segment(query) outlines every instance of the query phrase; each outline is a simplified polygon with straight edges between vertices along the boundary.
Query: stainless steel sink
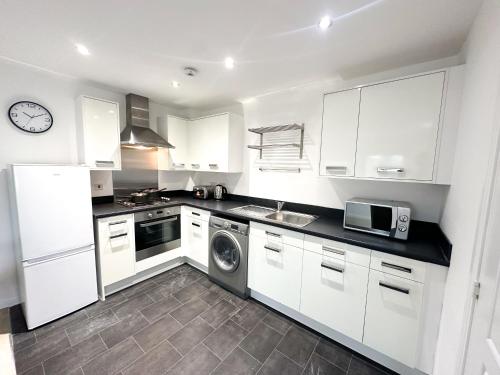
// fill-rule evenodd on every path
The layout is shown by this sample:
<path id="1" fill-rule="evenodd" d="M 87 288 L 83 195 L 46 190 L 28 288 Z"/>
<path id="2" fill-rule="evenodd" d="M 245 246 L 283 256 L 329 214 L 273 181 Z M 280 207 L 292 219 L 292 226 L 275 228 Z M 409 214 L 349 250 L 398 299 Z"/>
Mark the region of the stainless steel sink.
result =
<path id="1" fill-rule="evenodd" d="M 248 206 L 243 206 L 231 209 L 229 211 L 245 216 L 247 216 L 257 218 L 263 218 L 267 215 L 271 213 L 274 213 L 276 210 L 269 208 L 260 206 L 252 205 L 246 205 Z"/>
<path id="2" fill-rule="evenodd" d="M 265 218 L 282 223 L 298 227 L 303 227 L 309 224 L 317 218 L 312 215 L 305 214 L 292 212 L 288 211 L 278 211 L 271 214 L 265 216 Z"/>

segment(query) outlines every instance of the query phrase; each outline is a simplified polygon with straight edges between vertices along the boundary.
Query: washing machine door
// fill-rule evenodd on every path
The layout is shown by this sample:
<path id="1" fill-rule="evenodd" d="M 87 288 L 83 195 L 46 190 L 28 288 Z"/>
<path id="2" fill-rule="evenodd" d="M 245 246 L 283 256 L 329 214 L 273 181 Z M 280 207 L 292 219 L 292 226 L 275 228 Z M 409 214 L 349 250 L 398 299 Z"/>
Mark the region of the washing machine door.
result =
<path id="1" fill-rule="evenodd" d="M 224 231 L 217 231 L 212 237 L 210 248 L 210 253 L 215 265 L 220 271 L 230 273 L 234 272 L 237 270 L 240 263 L 242 252 L 241 248 L 235 237 L 231 233 Z"/>

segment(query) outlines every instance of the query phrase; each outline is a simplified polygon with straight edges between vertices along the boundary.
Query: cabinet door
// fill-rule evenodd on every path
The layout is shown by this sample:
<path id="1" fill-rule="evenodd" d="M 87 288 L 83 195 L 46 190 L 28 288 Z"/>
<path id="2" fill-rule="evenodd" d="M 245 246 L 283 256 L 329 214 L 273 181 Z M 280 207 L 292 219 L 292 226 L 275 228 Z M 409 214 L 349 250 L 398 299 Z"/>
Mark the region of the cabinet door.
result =
<path id="1" fill-rule="evenodd" d="M 115 170 L 121 168 L 120 144 L 120 132 L 118 103 L 87 97 L 81 98 L 82 111 L 84 154 L 84 160 L 87 165 L 94 169 L 110 169 Z"/>
<path id="2" fill-rule="evenodd" d="M 363 335 L 364 318 L 366 303 L 366 297 L 369 269 L 361 266 L 307 251 L 304 251 L 300 312 L 309 317 L 333 329 L 361 342 Z"/>
<path id="3" fill-rule="evenodd" d="M 187 218 L 186 222 L 187 226 L 186 230 L 188 243 L 188 249 L 187 256 L 198 263 L 208 268 L 208 223 L 204 221 L 197 219 Z"/>
<path id="4" fill-rule="evenodd" d="M 99 239 L 98 248 L 100 274 L 102 286 L 106 286 L 135 275 L 135 248 L 134 221 L 132 215 L 128 215 L 98 220 Z"/>
<path id="5" fill-rule="evenodd" d="M 423 284 L 417 282 L 386 274 L 378 271 L 370 270 L 366 313 L 363 343 L 370 347 L 411 367 L 415 366 L 417 346 L 420 329 L 420 322 L 423 288 Z"/>
<path id="6" fill-rule="evenodd" d="M 403 180 L 432 181 L 435 155 L 437 141 L 445 72 L 430 74 L 362 88 L 356 159 L 355 176 L 363 178 L 398 179 Z"/>
<path id="7" fill-rule="evenodd" d="M 270 243 L 264 238 L 254 236 L 250 236 L 249 244 L 249 265 L 248 286 L 252 289 L 282 304 L 298 311 L 300 303 L 300 294 L 303 250 L 290 245 Z"/>
<path id="8" fill-rule="evenodd" d="M 354 176 L 354 172 L 356 148 L 360 97 L 361 89 L 355 89 L 329 94 L 324 96 L 324 105 L 322 131 L 321 148 L 320 174 L 326 176 Z"/>
<path id="9" fill-rule="evenodd" d="M 176 170 L 182 170 L 187 169 L 188 165 L 188 120 L 173 116 L 168 116 L 167 125 L 168 142 L 176 148 L 172 149 L 169 149 L 169 169 Z"/>
<path id="10" fill-rule="evenodd" d="M 201 120 L 189 120 L 188 123 L 188 148 L 189 152 L 188 157 L 188 169 L 193 170 L 202 170 L 202 165 L 205 152 L 205 145 L 210 139 L 207 129 L 204 124 Z"/>

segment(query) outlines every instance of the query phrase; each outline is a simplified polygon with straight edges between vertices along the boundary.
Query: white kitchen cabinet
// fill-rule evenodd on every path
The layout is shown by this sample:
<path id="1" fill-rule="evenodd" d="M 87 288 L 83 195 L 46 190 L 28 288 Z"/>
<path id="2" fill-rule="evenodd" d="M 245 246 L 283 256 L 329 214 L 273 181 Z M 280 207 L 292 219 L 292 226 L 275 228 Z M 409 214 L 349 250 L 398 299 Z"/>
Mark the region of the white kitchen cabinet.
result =
<path id="1" fill-rule="evenodd" d="M 248 287 L 286 306 L 298 311 L 300 303 L 301 280 L 303 249 L 285 243 L 278 238 L 269 234 L 268 239 L 254 235 L 251 233 L 249 237 L 249 252 L 248 283 Z"/>
<path id="2" fill-rule="evenodd" d="M 364 344 L 399 361 L 412 368 L 416 365 L 417 357 L 419 338 L 423 333 L 423 327 L 421 327 L 421 315 L 424 285 L 417 282 L 370 269 L 363 341 Z"/>
<path id="3" fill-rule="evenodd" d="M 158 117 L 158 133 L 165 138 L 175 148 L 158 148 L 158 170 L 168 170 L 172 171 L 177 170 L 187 170 L 188 166 L 188 120 L 175 116 Z"/>
<path id="4" fill-rule="evenodd" d="M 304 250 L 300 312 L 317 321 L 358 341 L 362 342 L 369 268 Z"/>
<path id="5" fill-rule="evenodd" d="M 78 115 L 79 158 L 81 163 L 88 165 L 92 169 L 115 170 L 121 170 L 120 137 L 119 104 L 115 102 L 84 96 L 80 96 L 77 103 Z"/>
<path id="6" fill-rule="evenodd" d="M 362 178 L 395 179 L 399 180 L 432 181 L 439 129 L 445 73 L 439 72 L 366 87 L 362 87 L 357 146 L 355 176 Z"/>
<path id="7" fill-rule="evenodd" d="M 99 219 L 97 222 L 97 259 L 99 287 L 101 298 L 103 297 L 103 288 L 109 285 L 135 275 L 135 243 L 134 220 L 133 214 L 129 214 Z"/>
<path id="8" fill-rule="evenodd" d="M 361 93 L 361 89 L 352 89 L 324 95 L 324 101 L 321 150 L 320 169 L 320 175 L 327 176 L 354 176 L 358 122 Z"/>
<path id="9" fill-rule="evenodd" d="M 181 215 L 182 219 L 181 232 L 181 242 L 184 254 L 189 258 L 198 264 L 204 267 L 208 267 L 209 245 L 209 236 L 208 221 L 210 214 L 205 211 L 183 206 Z"/>

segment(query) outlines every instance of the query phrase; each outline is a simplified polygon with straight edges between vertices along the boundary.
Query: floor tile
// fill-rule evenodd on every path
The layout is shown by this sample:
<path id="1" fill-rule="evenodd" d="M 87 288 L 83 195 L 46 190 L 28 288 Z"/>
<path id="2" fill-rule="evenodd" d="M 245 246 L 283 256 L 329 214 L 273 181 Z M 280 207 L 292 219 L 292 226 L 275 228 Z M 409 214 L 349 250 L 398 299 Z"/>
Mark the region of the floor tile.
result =
<path id="1" fill-rule="evenodd" d="M 142 314 L 151 322 L 152 322 L 171 311 L 180 306 L 182 304 L 178 300 L 173 297 L 167 297 L 160 300 L 152 304 L 141 310 Z"/>
<path id="2" fill-rule="evenodd" d="M 85 311 L 89 317 L 92 317 L 98 315 L 112 307 L 127 300 L 124 294 L 120 292 L 118 292 L 106 297 L 105 301 L 99 301 L 85 308 Z"/>
<path id="3" fill-rule="evenodd" d="M 282 335 L 273 329 L 263 323 L 259 323 L 241 343 L 240 345 L 242 348 L 261 362 L 264 362 L 277 345 L 282 338 Z"/>
<path id="4" fill-rule="evenodd" d="M 110 348 L 137 332 L 148 325 L 148 321 L 144 318 L 142 314 L 138 313 L 128 316 L 119 322 L 112 325 L 106 328 L 99 333 L 108 348 Z"/>
<path id="5" fill-rule="evenodd" d="M 277 375 L 281 374 L 292 375 L 300 375 L 303 369 L 279 352 L 274 350 L 273 352 L 266 361 L 258 373 L 260 375 Z M 318 375 L 317 373 L 312 375 Z"/>
<path id="6" fill-rule="evenodd" d="M 207 322 L 202 319 L 198 317 L 190 322 L 184 327 L 172 336 L 169 338 L 169 342 L 183 355 L 188 352 L 203 340 L 207 336 L 214 330 Z"/>
<path id="7" fill-rule="evenodd" d="M 307 364 L 303 373 L 303 375 L 345 375 L 346 372 L 335 366 L 317 354 L 313 353 Z"/>
<path id="8" fill-rule="evenodd" d="M 121 292 L 128 298 L 131 298 L 139 294 L 144 293 L 158 285 L 155 282 L 150 279 L 143 281 L 125 289 Z"/>
<path id="9" fill-rule="evenodd" d="M 286 356 L 294 361 L 302 367 L 306 364 L 318 341 L 318 337 L 296 326 L 291 327 L 285 336 L 278 346 L 277 349 Z"/>
<path id="10" fill-rule="evenodd" d="M 216 328 L 222 324 L 238 311 L 237 307 L 225 300 L 221 300 L 215 305 L 211 307 L 200 315 L 203 319 L 207 321 L 212 327 Z"/>
<path id="11" fill-rule="evenodd" d="M 93 336 L 94 334 L 115 323 L 119 321 L 112 310 L 108 310 L 103 313 L 97 316 L 83 321 L 71 326 L 66 329 L 69 339 L 72 345 L 76 345 L 75 344 Z"/>
<path id="12" fill-rule="evenodd" d="M 22 373 L 21 375 L 45 375 L 44 370 L 42 365 L 39 365 L 27 371 Z"/>
<path id="13" fill-rule="evenodd" d="M 76 312 L 42 326 L 35 329 L 35 335 L 40 338 L 46 336 L 59 332 L 88 318 L 88 316 L 85 310 L 80 310 Z"/>
<path id="14" fill-rule="evenodd" d="M 243 339 L 247 335 L 246 331 L 235 323 L 229 320 L 218 328 L 204 340 L 205 345 L 221 359 L 225 358 Z"/>
<path id="15" fill-rule="evenodd" d="M 171 367 L 183 357 L 173 348 L 171 344 L 165 341 L 154 349 L 145 354 L 129 367 L 122 371 L 122 375 L 159 375 L 163 374 Z"/>
<path id="16" fill-rule="evenodd" d="M 381 369 L 376 367 L 369 363 L 364 361 L 356 356 L 353 356 L 348 371 L 348 375 L 385 375 L 389 373 Z"/>
<path id="17" fill-rule="evenodd" d="M 260 367 L 261 367 L 261 363 L 254 358 L 250 355 L 240 348 L 236 348 L 210 375 L 248 375 L 255 374 Z"/>
<path id="18" fill-rule="evenodd" d="M 352 354 L 348 351 L 341 347 L 331 342 L 321 338 L 314 351 L 327 360 L 331 363 L 344 370 L 348 370 L 347 369 L 351 360 Z"/>
<path id="19" fill-rule="evenodd" d="M 14 351 L 17 351 L 27 347 L 34 344 L 36 341 L 36 337 L 34 333 L 34 331 L 27 331 L 29 332 L 17 333 L 12 336 L 12 341 L 14 349 Z"/>
<path id="20" fill-rule="evenodd" d="M 158 284 L 162 286 L 162 293 L 166 295 L 175 293 L 179 291 L 189 285 L 197 281 L 201 277 L 193 274 L 183 274 L 181 275 L 177 275 L 174 277 L 158 282 Z"/>
<path id="21" fill-rule="evenodd" d="M 97 375 L 114 374 L 129 365 L 141 356 L 143 352 L 131 337 L 115 346 L 111 349 L 98 356 L 82 367 L 85 375 Z"/>
<path id="22" fill-rule="evenodd" d="M 115 313 L 118 318 L 122 319 L 129 315 L 131 315 L 143 309 L 148 306 L 154 302 L 151 297 L 146 294 L 140 294 L 126 301 L 113 307 L 112 309 Z"/>
<path id="23" fill-rule="evenodd" d="M 214 284 L 208 277 L 204 276 L 205 277 L 200 278 L 197 282 L 201 284 L 206 288 L 208 289 L 209 288 Z"/>
<path id="24" fill-rule="evenodd" d="M 99 354 L 104 352 L 107 348 L 98 335 L 95 335 L 90 338 L 50 358 L 43 362 L 43 366 L 46 374 L 51 375 L 66 374 L 70 371 L 75 370 L 88 361 Z"/>
<path id="25" fill-rule="evenodd" d="M 264 318 L 262 321 L 276 330 L 281 333 L 284 334 L 286 333 L 292 324 L 292 322 L 286 318 L 280 315 L 273 312 L 269 312 Z"/>
<path id="26" fill-rule="evenodd" d="M 234 321 L 248 331 L 252 330 L 267 313 L 267 310 L 258 304 L 254 302 L 250 302 L 235 314 L 232 319 Z"/>
<path id="27" fill-rule="evenodd" d="M 196 317 L 209 308 L 209 305 L 202 300 L 198 298 L 194 298 L 179 307 L 171 312 L 170 313 L 174 318 L 184 325 Z"/>
<path id="28" fill-rule="evenodd" d="M 49 335 L 49 336 L 38 339 L 36 343 L 15 353 L 15 359 L 17 371 L 21 373 L 38 365 L 44 360 L 49 358 L 52 356 L 61 352 L 69 347 L 70 343 L 64 331 L 62 331 Z"/>
<path id="29" fill-rule="evenodd" d="M 200 375 L 209 374 L 221 361 L 202 344 L 200 344 L 178 362 L 167 374 L 170 375 Z"/>
<path id="30" fill-rule="evenodd" d="M 209 289 L 208 291 L 200 295 L 201 296 L 198 297 L 211 306 L 212 306 L 218 303 L 222 298 L 221 294 L 217 291 Z"/>
<path id="31" fill-rule="evenodd" d="M 194 283 L 190 285 L 189 285 L 175 293 L 173 293 L 174 297 L 178 299 L 179 301 L 184 302 L 185 302 L 193 298 L 202 294 L 207 291 L 207 288 L 206 288 L 202 285 L 198 283 Z"/>
<path id="32" fill-rule="evenodd" d="M 144 351 L 148 351 L 162 341 L 170 337 L 181 329 L 182 325 L 169 315 L 165 315 L 165 316 L 135 334 L 134 337 L 136 341 Z"/>

